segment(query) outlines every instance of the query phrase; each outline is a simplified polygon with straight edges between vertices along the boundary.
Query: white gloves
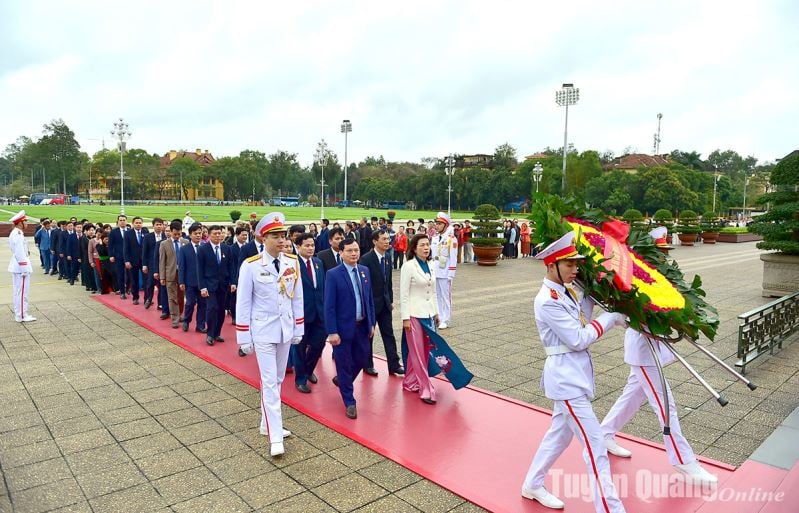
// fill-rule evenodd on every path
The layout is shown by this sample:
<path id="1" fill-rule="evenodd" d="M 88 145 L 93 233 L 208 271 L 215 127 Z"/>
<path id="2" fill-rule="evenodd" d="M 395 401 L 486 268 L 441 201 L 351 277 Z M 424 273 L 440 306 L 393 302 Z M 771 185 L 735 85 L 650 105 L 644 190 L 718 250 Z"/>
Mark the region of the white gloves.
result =
<path id="1" fill-rule="evenodd" d="M 243 344 L 238 347 L 241 351 L 241 352 L 247 355 L 253 354 L 254 350 L 254 345 L 251 343 L 248 344 Z"/>
<path id="2" fill-rule="evenodd" d="M 291 343 L 292 345 L 296 345 L 300 343 L 302 339 L 302 337 L 296 337 L 296 336 L 291 339 Z"/>
<path id="3" fill-rule="evenodd" d="M 616 326 L 625 328 L 628 326 L 628 322 L 627 317 L 620 313 L 616 312 L 615 311 L 612 315 L 614 316 L 613 324 Z"/>

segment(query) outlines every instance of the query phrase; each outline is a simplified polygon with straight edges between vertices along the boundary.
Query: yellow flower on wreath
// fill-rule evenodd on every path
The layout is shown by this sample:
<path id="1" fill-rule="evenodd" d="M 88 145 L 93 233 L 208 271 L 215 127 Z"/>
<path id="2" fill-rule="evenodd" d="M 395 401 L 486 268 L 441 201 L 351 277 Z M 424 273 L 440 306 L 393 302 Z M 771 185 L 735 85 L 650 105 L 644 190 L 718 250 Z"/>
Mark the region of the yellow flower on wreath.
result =
<path id="1" fill-rule="evenodd" d="M 650 300 L 650 306 L 652 310 L 661 311 L 677 310 L 685 308 L 685 299 L 679 291 L 658 271 L 631 251 L 630 255 L 634 264 L 638 267 L 638 272 L 634 273 L 632 283 L 639 293 L 645 294 Z M 597 247 L 596 241 L 600 240 L 604 243 L 604 234 L 596 228 L 581 223 L 569 222 L 570 226 L 574 229 L 578 241 L 585 247 L 593 248 L 590 255 L 595 262 L 600 263 L 603 259 L 602 248 Z M 651 284 L 637 275 L 648 277 Z"/>

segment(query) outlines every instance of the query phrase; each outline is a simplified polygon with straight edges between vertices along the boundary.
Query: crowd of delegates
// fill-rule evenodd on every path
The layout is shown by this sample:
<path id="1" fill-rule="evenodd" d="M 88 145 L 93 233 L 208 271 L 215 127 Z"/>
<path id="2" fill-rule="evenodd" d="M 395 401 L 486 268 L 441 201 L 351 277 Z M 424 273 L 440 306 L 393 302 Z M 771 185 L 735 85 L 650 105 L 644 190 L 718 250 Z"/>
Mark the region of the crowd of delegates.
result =
<path id="1" fill-rule="evenodd" d="M 200 333 L 209 347 L 224 342 L 221 328 L 227 317 L 235 327 L 240 357 L 255 353 L 262 373 L 262 432 L 269 437 L 273 455 L 282 455 L 285 432 L 279 410 L 279 390 L 287 371 L 294 371 L 296 390 L 307 394 L 318 380 L 314 371 L 326 343 L 332 344 L 337 374 L 334 380 L 344 402 L 346 417 L 358 418 L 352 383 L 361 372 L 376 377 L 371 338 L 379 328 L 390 375 L 404 376 L 404 389 L 418 393 L 424 403 L 435 404 L 435 395 L 421 351 L 424 347 L 419 322 L 429 329 L 439 324 L 439 309 L 450 312 L 449 293 L 443 306 L 437 300 L 440 278 L 451 288 L 456 251 L 461 258 L 472 227 L 450 226 L 450 219 L 441 212 L 435 221 L 411 220 L 395 229 L 393 219 L 363 218 L 358 222 L 332 223 L 325 219 L 319 224 L 284 226 L 282 213 L 271 213 L 259 221 L 254 216 L 231 227 L 196 222 L 187 211 L 185 218 L 168 221 L 156 217 L 146 227 L 142 218 L 119 215 L 115 226 L 72 218 L 67 221 L 42 220 L 34 236 L 44 272 L 72 285 L 79 283 L 93 294 L 117 294 L 120 300 L 160 310 L 160 319 L 171 320 L 171 328 Z M 394 304 L 392 270 L 403 268 L 402 315 L 410 349 L 408 359 L 411 370 L 407 377 L 392 325 Z M 266 319 L 278 320 L 274 339 L 288 345 L 277 350 L 258 337 L 269 330 L 255 327 Z M 444 249 L 430 251 L 433 240 L 449 251 L 444 259 Z M 285 320 L 289 331 L 280 329 Z"/>

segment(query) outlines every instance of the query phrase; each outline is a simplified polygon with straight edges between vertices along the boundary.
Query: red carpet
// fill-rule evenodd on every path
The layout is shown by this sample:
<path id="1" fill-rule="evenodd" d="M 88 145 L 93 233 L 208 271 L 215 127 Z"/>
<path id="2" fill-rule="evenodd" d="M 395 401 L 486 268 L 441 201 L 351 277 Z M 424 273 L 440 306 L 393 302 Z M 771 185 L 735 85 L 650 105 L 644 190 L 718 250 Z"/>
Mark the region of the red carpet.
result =
<path id="1" fill-rule="evenodd" d="M 487 510 L 501 512 L 549 511 L 520 495 L 521 484 L 538 443 L 549 426 L 549 412 L 522 402 L 471 387 L 456 391 L 445 381 L 437 380 L 438 404 L 431 406 L 423 404 L 415 394 L 402 391 L 400 378 L 389 377 L 384 361 L 377 361 L 380 377 L 360 376 L 354 385 L 359 417 L 356 421 L 346 418 L 338 389 L 329 381 L 336 372 L 327 349 L 317 370 L 319 381 L 311 394 L 301 394 L 294 388 L 292 375 L 288 375 L 283 390 L 283 402 L 327 426 Z M 734 507 L 724 500 L 723 490 L 748 491 L 752 488 L 775 490 L 784 481 L 796 482 L 796 475 L 789 476 L 787 471 L 750 461 L 733 473 L 734 467 L 702 458 L 706 468 L 720 478 L 717 497 L 711 500 L 669 486 L 668 477 L 672 472 L 662 446 L 624 434 L 624 445 L 633 451 L 633 457 L 627 460 L 611 457 L 612 468 L 622 500 L 628 512 L 709 512 L 758 511 L 766 504 L 771 513 L 797 511 L 790 501 L 765 503 L 756 497 L 736 502 Z M 226 343 L 206 346 L 204 334 L 172 329 L 169 320 L 159 320 L 160 312 L 154 307 L 147 311 L 113 295 L 96 296 L 96 300 L 255 387 L 259 384 L 255 357 L 238 357 L 233 327 L 228 321 L 223 331 Z M 573 512 L 593 511 L 593 506 L 580 495 L 581 480 L 587 479 L 580 445 L 574 441 L 550 473 L 547 486 L 565 501 L 567 510 Z M 289 439 L 286 451 L 292 451 Z"/>

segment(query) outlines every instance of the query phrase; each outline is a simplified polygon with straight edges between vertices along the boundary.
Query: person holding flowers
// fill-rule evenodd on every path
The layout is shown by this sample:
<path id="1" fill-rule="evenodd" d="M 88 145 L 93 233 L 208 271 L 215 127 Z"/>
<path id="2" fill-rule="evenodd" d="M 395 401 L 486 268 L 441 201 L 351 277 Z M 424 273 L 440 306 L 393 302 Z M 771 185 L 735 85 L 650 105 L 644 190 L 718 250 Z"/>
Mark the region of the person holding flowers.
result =
<path id="1" fill-rule="evenodd" d="M 627 324 L 625 317 L 618 313 L 604 313 L 591 321 L 593 302 L 573 285 L 578 270 L 577 261 L 583 258 L 574 246 L 575 232 L 569 231 L 536 255 L 545 262 L 547 274 L 534 302 L 535 321 L 546 356 L 541 382 L 545 395 L 554 402 L 551 426 L 541 442 L 529 468 L 522 487 L 522 496 L 554 509 L 563 508 L 564 503 L 544 488 L 544 481 L 549 469 L 569 445 L 573 437 L 577 438 L 585 449 L 583 454 L 593 488 L 594 504 L 597 512 L 611 513 L 625 511 L 611 478 L 609 462 L 601 429 L 590 402 L 594 395 L 593 365 L 587 348 L 611 328 Z"/>

